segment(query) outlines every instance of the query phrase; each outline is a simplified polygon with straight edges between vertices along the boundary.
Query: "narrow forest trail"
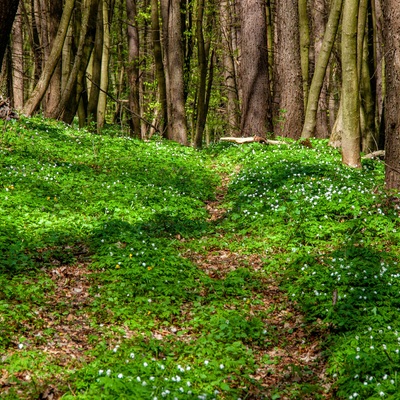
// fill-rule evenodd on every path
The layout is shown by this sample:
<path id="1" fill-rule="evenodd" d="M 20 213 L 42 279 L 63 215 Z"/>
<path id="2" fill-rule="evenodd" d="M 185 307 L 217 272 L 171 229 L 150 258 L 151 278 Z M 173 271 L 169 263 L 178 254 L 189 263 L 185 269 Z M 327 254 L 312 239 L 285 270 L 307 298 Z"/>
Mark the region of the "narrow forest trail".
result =
<path id="1" fill-rule="evenodd" d="M 321 348 L 323 339 L 324 330 L 314 326 L 308 326 L 301 312 L 297 310 L 284 292 L 280 290 L 278 280 L 273 274 L 269 276 L 264 270 L 265 261 L 257 254 L 253 254 L 244 248 L 242 252 L 235 252 L 223 247 L 208 248 L 206 252 L 194 252 L 189 250 L 185 255 L 212 279 L 224 279 L 230 271 L 245 267 L 257 276 L 259 286 L 254 292 L 254 298 L 259 299 L 256 303 L 247 298 L 250 308 L 249 317 L 261 316 L 265 325 L 265 330 L 270 332 L 271 338 L 270 344 L 264 348 L 255 344 L 247 346 L 253 353 L 258 366 L 255 374 L 250 377 L 258 382 L 258 386 L 250 387 L 246 399 L 276 398 L 283 399 L 307 399 L 312 400 L 317 398 L 332 399 L 332 383 L 326 374 L 326 366 Z M 209 218 L 218 228 L 219 222 L 223 220 L 227 211 L 225 202 L 231 176 L 225 173 L 221 177 L 221 185 L 217 188 L 215 200 L 207 203 Z M 234 168 L 234 174 L 239 173 L 240 167 Z M 224 242 L 222 234 L 220 243 Z M 280 393 L 275 398 L 274 393 Z"/>

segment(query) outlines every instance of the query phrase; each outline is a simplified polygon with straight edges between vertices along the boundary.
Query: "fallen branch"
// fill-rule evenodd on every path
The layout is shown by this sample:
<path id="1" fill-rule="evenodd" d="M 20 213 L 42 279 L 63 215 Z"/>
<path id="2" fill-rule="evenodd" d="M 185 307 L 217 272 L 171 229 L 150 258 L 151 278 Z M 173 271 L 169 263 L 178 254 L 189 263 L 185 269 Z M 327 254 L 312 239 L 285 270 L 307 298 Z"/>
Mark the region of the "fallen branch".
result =
<path id="1" fill-rule="evenodd" d="M 362 157 L 362 159 L 368 159 L 379 158 L 383 158 L 384 160 L 385 154 L 385 150 L 378 150 L 365 155 L 365 156 Z"/>
<path id="2" fill-rule="evenodd" d="M 258 136 L 253 136 L 255 137 L 222 137 L 221 136 L 220 141 L 224 141 L 231 142 L 238 144 L 252 143 L 256 142 L 275 145 L 279 145 L 281 144 L 288 145 L 288 143 L 281 141 L 271 140 L 263 138 Z"/>

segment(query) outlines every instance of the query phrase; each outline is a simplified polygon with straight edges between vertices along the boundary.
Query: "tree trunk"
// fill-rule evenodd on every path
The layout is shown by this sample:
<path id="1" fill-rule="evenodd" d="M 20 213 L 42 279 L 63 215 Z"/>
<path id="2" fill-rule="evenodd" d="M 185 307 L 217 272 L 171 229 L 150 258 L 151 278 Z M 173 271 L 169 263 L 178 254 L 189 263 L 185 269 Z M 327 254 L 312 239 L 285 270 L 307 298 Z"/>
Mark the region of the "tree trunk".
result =
<path id="1" fill-rule="evenodd" d="M 226 112 L 227 126 L 226 133 L 230 136 L 240 133 L 239 128 L 239 111 L 238 106 L 239 102 L 238 97 L 237 79 L 234 62 L 234 56 L 232 38 L 232 8 L 228 0 L 220 0 L 220 29 L 223 72 L 224 79 L 222 86 L 224 90 L 223 94 L 226 98 Z"/>
<path id="2" fill-rule="evenodd" d="M 126 0 L 126 4 L 128 23 L 127 33 L 128 39 L 128 67 L 127 71 L 129 86 L 129 106 L 133 113 L 131 117 L 131 132 L 137 137 L 141 137 L 141 122 L 139 117 L 140 115 L 139 79 L 139 64 L 140 60 L 139 55 L 139 36 L 137 24 L 137 9 L 136 0 Z"/>
<path id="3" fill-rule="evenodd" d="M 241 45 L 240 82 L 242 90 L 241 104 L 242 108 L 241 125 L 241 136 L 255 136 L 266 137 L 268 132 L 272 132 L 271 109 L 271 103 L 269 86 L 268 63 L 268 57 L 266 37 L 266 16 L 265 3 L 252 0 L 241 0 L 240 19 L 241 17 Z"/>
<path id="4" fill-rule="evenodd" d="M 400 92 L 400 8 L 397 0 L 383 0 L 384 30 L 383 28 L 386 54 L 387 78 L 387 90 L 385 102 L 385 124 L 386 130 L 385 134 L 386 138 L 385 149 L 385 163 L 386 167 L 385 174 L 385 182 L 388 189 L 400 190 L 400 122 L 399 118 L 400 100 L 399 94 Z"/>
<path id="5" fill-rule="evenodd" d="M 103 25 L 103 42 L 102 57 L 101 68 L 100 89 L 97 112 L 97 129 L 99 134 L 105 123 L 105 118 L 107 99 L 108 81 L 109 67 L 110 39 L 109 5 L 107 0 L 103 0 L 102 3 Z"/>
<path id="6" fill-rule="evenodd" d="M 321 50 L 320 50 L 311 84 L 307 106 L 305 119 L 301 137 L 304 138 L 309 138 L 314 136 L 319 99 L 324 80 L 327 67 L 330 57 L 339 24 L 343 0 L 334 0 L 332 6 L 325 32 Z"/>
<path id="7" fill-rule="evenodd" d="M 361 168 L 360 153 L 360 114 L 359 91 L 359 82 L 357 70 L 357 18 L 358 14 L 359 0 L 344 0 L 342 28 L 342 109 L 343 126 L 342 141 L 342 162 L 346 165 L 356 168 Z"/>
<path id="8" fill-rule="evenodd" d="M 167 101 L 166 86 L 164 68 L 163 64 L 161 43 L 160 32 L 159 15 L 158 4 L 158 0 L 151 0 L 151 20 L 152 38 L 153 50 L 155 66 L 155 73 L 157 81 L 159 101 L 161 110 L 161 119 L 160 130 L 164 135 L 167 125 L 168 118 L 167 107 Z"/>
<path id="9" fill-rule="evenodd" d="M 298 0 L 299 25 L 300 29 L 300 50 L 301 64 L 303 87 L 303 92 L 304 110 L 307 106 L 309 87 L 309 50 L 310 44 L 309 21 L 307 9 L 307 0 Z"/>
<path id="10" fill-rule="evenodd" d="M 66 0 L 62 17 L 57 34 L 52 46 L 51 53 L 39 80 L 33 92 L 23 108 L 23 113 L 28 116 L 33 114 L 43 97 L 48 87 L 50 80 L 60 58 L 64 42 L 68 29 L 69 24 L 75 4 L 75 0 Z"/>
<path id="11" fill-rule="evenodd" d="M 16 14 L 15 21 L 13 26 L 12 35 L 12 63 L 13 77 L 12 81 L 13 85 L 13 106 L 18 110 L 22 110 L 24 101 L 24 68 L 23 45 L 23 30 L 21 10 Z"/>
<path id="12" fill-rule="evenodd" d="M 210 40 L 205 41 L 203 30 L 205 0 L 199 0 L 198 3 L 196 26 L 196 32 L 198 52 L 198 57 L 199 79 L 198 90 L 196 120 L 196 125 L 194 145 L 195 148 L 202 148 L 203 134 L 205 128 L 208 110 L 207 95 L 207 77 L 210 48 Z M 210 33 L 212 29 L 212 23 L 206 23 L 205 29 Z"/>
<path id="13" fill-rule="evenodd" d="M 0 3 L 0 70 L 2 65 L 2 64 L 8 42 L 9 42 L 9 37 L 11 32 L 14 19 L 17 12 L 18 7 L 19 3 L 19 0 L 2 0 Z"/>
<path id="14" fill-rule="evenodd" d="M 78 79 L 79 72 L 86 69 L 90 56 L 95 36 L 96 19 L 99 0 L 88 0 L 86 5 L 82 5 L 82 21 L 80 29 L 80 34 L 77 52 L 74 59 L 74 63 L 71 70 L 65 87 L 63 90 L 60 101 L 54 109 L 50 111 L 49 115 L 53 118 L 59 118 L 65 113 L 63 120 L 68 123 L 71 123 L 76 112 L 81 94 L 83 90 L 83 75 Z M 79 83 L 79 89 L 77 86 Z"/>
<path id="15" fill-rule="evenodd" d="M 96 34 L 95 38 L 94 49 L 92 53 L 91 65 L 90 70 L 91 72 L 89 78 L 90 91 L 88 103 L 87 116 L 89 123 L 97 121 L 97 109 L 99 97 L 100 90 L 101 68 L 102 61 L 103 39 L 104 28 L 103 27 L 103 0 L 99 0 L 98 14 L 97 17 Z"/>
<path id="16" fill-rule="evenodd" d="M 187 126 L 185 108 L 184 85 L 184 56 L 182 42 L 182 33 L 180 5 L 180 0 L 161 0 L 161 12 L 163 27 L 163 42 L 164 68 L 166 80 L 167 96 L 168 123 L 167 132 L 167 138 L 174 141 L 187 146 Z"/>
<path id="17" fill-rule="evenodd" d="M 48 113 L 51 110 L 57 105 L 60 100 L 61 94 L 61 89 L 62 71 L 61 58 L 56 66 L 53 74 L 49 84 L 49 87 L 46 93 L 46 108 L 44 111 L 45 116 L 49 116 Z M 57 33 L 58 28 L 62 17 L 63 7 L 63 0 L 51 0 L 49 6 L 49 27 L 48 31 L 49 37 L 49 46 L 55 40 Z"/>
<path id="18" fill-rule="evenodd" d="M 274 95 L 274 130 L 277 135 L 289 137 L 296 139 L 300 138 L 304 120 L 304 108 L 301 65 L 300 56 L 299 21 L 297 0 L 280 0 L 276 3 L 275 36 L 275 52 Z"/>

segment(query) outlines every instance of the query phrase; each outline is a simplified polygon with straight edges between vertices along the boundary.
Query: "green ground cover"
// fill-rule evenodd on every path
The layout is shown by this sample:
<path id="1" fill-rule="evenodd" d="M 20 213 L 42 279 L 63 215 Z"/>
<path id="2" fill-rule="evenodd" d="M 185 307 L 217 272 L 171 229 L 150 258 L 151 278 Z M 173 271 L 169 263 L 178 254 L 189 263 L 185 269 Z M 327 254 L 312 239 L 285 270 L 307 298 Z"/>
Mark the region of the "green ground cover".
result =
<path id="1" fill-rule="evenodd" d="M 359 172 L 341 166 L 339 154 L 323 141 L 314 142 L 312 150 L 295 143 L 277 146 L 219 144 L 201 152 L 156 139 L 146 143 L 118 136 L 115 132 L 99 136 L 38 117 L 2 125 L 0 136 L 0 398 L 43 398 L 47 389 L 64 398 L 103 399 L 192 399 L 321 398 L 325 395 L 348 399 L 399 398 L 398 372 L 400 341 L 399 303 L 400 295 L 398 197 L 383 192 L 383 165 L 378 161 L 365 160 Z M 280 329 L 268 320 L 278 306 L 260 307 L 266 297 L 261 288 L 273 279 L 288 296 L 281 308 L 294 308 L 304 313 L 303 327 L 318 334 L 331 386 L 323 387 L 313 369 L 296 371 L 298 379 L 288 379 L 288 383 L 264 386 L 259 371 L 269 365 L 269 380 L 280 360 L 271 358 L 272 350 L 281 344 L 283 333 L 292 334 L 293 328 Z M 239 265 L 216 278 L 193 261 L 196 254 L 200 260 L 221 252 L 242 257 Z M 221 177 L 230 179 L 227 191 L 214 206 L 227 211 L 210 220 L 206 205 L 214 201 Z M 261 268 L 254 269 L 245 258 L 260 257 Z"/>

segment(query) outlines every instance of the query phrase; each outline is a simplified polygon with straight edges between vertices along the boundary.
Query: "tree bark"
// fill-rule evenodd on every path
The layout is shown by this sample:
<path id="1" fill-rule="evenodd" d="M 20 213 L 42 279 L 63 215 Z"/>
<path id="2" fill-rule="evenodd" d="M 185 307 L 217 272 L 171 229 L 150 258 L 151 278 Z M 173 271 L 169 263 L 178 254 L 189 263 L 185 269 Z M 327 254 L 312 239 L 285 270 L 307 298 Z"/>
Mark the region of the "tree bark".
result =
<path id="1" fill-rule="evenodd" d="M 274 130 L 277 135 L 289 137 L 296 139 L 300 138 L 304 120 L 304 108 L 301 65 L 300 52 L 299 25 L 298 5 L 296 0 L 280 0 L 276 2 L 275 39 L 274 102 Z"/>
<path id="2" fill-rule="evenodd" d="M 100 89 L 97 112 L 97 130 L 99 134 L 105 123 L 105 117 L 107 100 L 107 96 L 109 73 L 109 64 L 110 42 L 111 38 L 110 37 L 109 5 L 107 0 L 102 0 L 103 28 L 103 44 L 102 55 L 101 68 Z"/>
<path id="3" fill-rule="evenodd" d="M 140 60 L 139 55 L 139 34 L 137 24 L 137 9 L 136 0 L 126 0 L 126 4 L 128 23 L 127 33 L 128 39 L 128 67 L 127 71 L 129 86 L 129 104 L 130 108 L 134 113 L 131 117 L 131 132 L 137 137 L 141 137 L 141 122 L 139 116 L 141 111 L 140 107 L 139 84 L 139 64 Z"/>
<path id="4" fill-rule="evenodd" d="M 24 74 L 23 39 L 23 33 L 22 18 L 21 11 L 18 11 L 16 15 L 12 31 L 12 63 L 13 77 L 12 81 L 13 85 L 13 104 L 14 108 L 18 110 L 22 110 L 24 101 Z"/>
<path id="5" fill-rule="evenodd" d="M 33 92 L 23 108 L 23 113 L 28 116 L 33 114 L 43 97 L 48 87 L 51 77 L 60 58 L 64 42 L 68 29 L 69 24 L 75 4 L 75 0 L 66 0 L 62 17 L 57 34 L 52 46 L 51 53 L 39 80 Z"/>
<path id="6" fill-rule="evenodd" d="M 325 32 L 321 50 L 320 50 L 311 84 L 307 106 L 304 124 L 301 136 L 303 138 L 310 138 L 314 136 L 317 118 L 318 103 L 325 76 L 326 71 L 335 39 L 339 24 L 341 13 L 343 0 L 334 0 L 332 6 Z"/>
<path id="7" fill-rule="evenodd" d="M 88 0 L 82 11 L 82 21 L 77 51 L 74 59 L 74 63 L 70 72 L 66 85 L 63 90 L 59 103 L 57 105 L 49 114 L 51 118 L 60 118 L 65 111 L 67 115 L 64 116 L 64 122 L 71 123 L 77 109 L 80 96 L 83 89 L 83 82 L 82 76 L 78 79 L 79 72 L 86 69 L 90 56 L 95 36 L 96 19 L 99 0 Z M 69 108 L 66 110 L 67 103 Z M 79 88 L 76 87 L 79 82 Z M 74 95 L 74 99 L 70 98 Z"/>
<path id="8" fill-rule="evenodd" d="M 397 0 L 382 0 L 384 21 L 384 30 L 383 28 L 386 56 L 387 90 L 385 102 L 385 134 L 386 138 L 385 147 L 385 163 L 386 167 L 385 174 L 385 182 L 388 189 L 400 190 L 400 122 L 399 118 L 400 100 L 399 94 L 400 90 L 400 9 Z"/>
<path id="9" fill-rule="evenodd" d="M 266 12 L 264 2 L 252 0 L 241 0 L 240 19 L 241 17 L 241 44 L 240 48 L 241 52 L 240 71 L 241 99 L 241 136 L 248 136 L 256 135 L 262 137 L 266 137 L 267 133 L 273 131 L 272 127 L 271 110 L 271 102 L 269 86 L 268 61 L 268 57 L 266 37 Z"/>
<path id="10" fill-rule="evenodd" d="M 2 0 L 0 3 L 0 71 L 1 68 L 6 49 L 9 41 L 9 37 L 11 32 L 14 19 L 18 9 L 19 0 Z"/>
<path id="11" fill-rule="evenodd" d="M 342 69 L 343 73 L 342 82 L 342 114 L 343 122 L 342 145 L 342 162 L 350 167 L 361 168 L 360 153 L 360 113 L 359 90 L 359 82 L 357 70 L 357 21 L 359 4 L 359 0 L 344 0 L 342 28 Z"/>
<path id="12" fill-rule="evenodd" d="M 306 109 L 307 105 L 309 89 L 309 50 L 310 44 L 309 21 L 307 9 L 307 0 L 298 0 L 299 25 L 300 29 L 300 50 L 301 64 L 303 87 L 303 93 L 304 109 Z"/>
<path id="13" fill-rule="evenodd" d="M 228 0 L 221 0 L 219 8 L 220 12 L 220 28 L 223 74 L 224 79 L 222 84 L 223 90 L 223 94 L 226 98 L 226 113 L 227 127 L 226 131 L 229 136 L 240 134 L 239 121 L 239 105 L 237 79 L 234 62 L 234 54 L 232 36 L 232 8 Z"/>
<path id="14" fill-rule="evenodd" d="M 184 85 L 184 56 L 182 42 L 182 32 L 180 4 L 180 0 L 161 0 L 161 12 L 163 27 L 163 44 L 164 68 L 166 80 L 168 120 L 167 133 L 167 138 L 184 145 L 188 144 L 187 133 L 187 125 L 185 108 Z"/>
<path id="15" fill-rule="evenodd" d="M 167 126 L 168 117 L 167 108 L 167 101 L 166 86 L 164 68 L 163 64 L 161 43 L 159 19 L 158 0 L 151 0 L 151 20 L 152 38 L 153 50 L 155 66 L 155 73 L 157 81 L 159 101 L 160 105 L 161 113 L 160 111 L 161 117 L 160 131 L 164 133 Z"/>

